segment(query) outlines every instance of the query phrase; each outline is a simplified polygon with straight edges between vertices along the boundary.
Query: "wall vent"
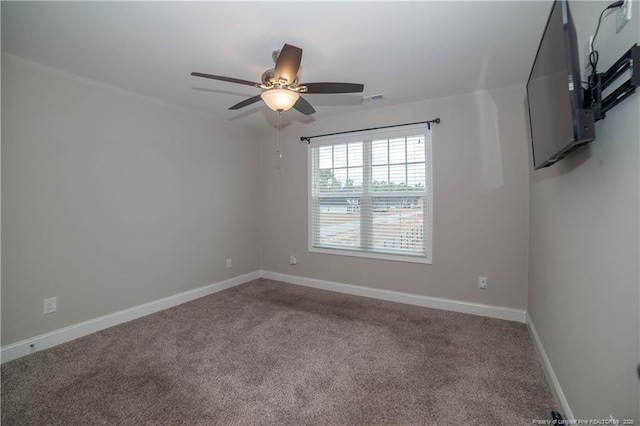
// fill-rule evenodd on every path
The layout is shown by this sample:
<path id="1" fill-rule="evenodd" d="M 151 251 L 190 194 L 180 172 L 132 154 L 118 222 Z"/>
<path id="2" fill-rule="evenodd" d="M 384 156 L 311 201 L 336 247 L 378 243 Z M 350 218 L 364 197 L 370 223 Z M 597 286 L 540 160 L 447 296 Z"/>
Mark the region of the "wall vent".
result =
<path id="1" fill-rule="evenodd" d="M 362 102 L 376 101 L 381 100 L 384 98 L 383 94 L 373 94 L 375 95 L 364 96 L 361 98 Z"/>

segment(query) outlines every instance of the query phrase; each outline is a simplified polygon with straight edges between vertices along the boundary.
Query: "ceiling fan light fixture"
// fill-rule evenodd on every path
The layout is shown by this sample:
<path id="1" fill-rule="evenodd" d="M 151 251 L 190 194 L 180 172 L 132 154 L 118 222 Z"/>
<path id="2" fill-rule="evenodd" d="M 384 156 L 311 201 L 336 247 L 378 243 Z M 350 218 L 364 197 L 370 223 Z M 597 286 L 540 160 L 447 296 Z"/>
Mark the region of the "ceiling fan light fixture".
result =
<path id="1" fill-rule="evenodd" d="M 297 101 L 299 97 L 298 93 L 294 91 L 286 89 L 271 89 L 265 91 L 260 95 L 262 99 L 269 108 L 275 111 L 281 110 L 286 111 L 292 108 Z"/>

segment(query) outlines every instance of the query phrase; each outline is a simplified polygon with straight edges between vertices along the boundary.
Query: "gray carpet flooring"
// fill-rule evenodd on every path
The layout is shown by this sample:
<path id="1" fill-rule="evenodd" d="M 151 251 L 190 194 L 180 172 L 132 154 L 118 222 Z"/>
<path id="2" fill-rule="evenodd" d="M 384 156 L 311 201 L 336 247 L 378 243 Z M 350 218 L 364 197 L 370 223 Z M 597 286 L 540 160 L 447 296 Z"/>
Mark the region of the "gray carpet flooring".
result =
<path id="1" fill-rule="evenodd" d="M 260 279 L 3 364 L 1 370 L 2 425 L 112 425 L 329 424 L 531 425 L 533 419 L 548 419 L 555 405 L 530 338 L 524 324 L 351 296 Z"/>

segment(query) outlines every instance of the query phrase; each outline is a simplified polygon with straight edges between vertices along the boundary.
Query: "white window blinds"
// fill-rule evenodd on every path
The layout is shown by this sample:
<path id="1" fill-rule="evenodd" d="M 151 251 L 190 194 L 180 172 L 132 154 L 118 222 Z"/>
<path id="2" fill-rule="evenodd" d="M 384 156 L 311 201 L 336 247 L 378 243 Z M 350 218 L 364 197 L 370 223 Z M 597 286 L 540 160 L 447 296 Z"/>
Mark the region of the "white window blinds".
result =
<path id="1" fill-rule="evenodd" d="M 309 148 L 309 210 L 310 214 L 309 251 L 388 259 L 431 263 L 432 192 L 431 181 L 431 133 L 425 124 L 395 128 L 361 132 L 313 139 Z"/>

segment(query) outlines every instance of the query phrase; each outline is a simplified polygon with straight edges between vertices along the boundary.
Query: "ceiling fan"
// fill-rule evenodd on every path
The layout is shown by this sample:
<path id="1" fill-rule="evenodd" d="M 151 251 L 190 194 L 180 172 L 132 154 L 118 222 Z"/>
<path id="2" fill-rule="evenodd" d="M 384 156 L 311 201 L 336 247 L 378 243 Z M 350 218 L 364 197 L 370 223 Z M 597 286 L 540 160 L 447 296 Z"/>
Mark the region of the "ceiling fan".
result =
<path id="1" fill-rule="evenodd" d="M 272 57 L 275 63 L 275 67 L 264 72 L 260 83 L 224 76 L 192 72 L 191 75 L 206 78 L 251 86 L 262 89 L 262 93 L 244 100 L 230 107 L 229 110 L 236 110 L 252 104 L 262 99 L 273 111 L 285 111 L 293 108 L 306 115 L 310 115 L 316 112 L 309 102 L 300 96 L 300 93 L 322 94 L 356 93 L 364 90 L 364 84 L 332 82 L 299 83 L 297 74 L 300 66 L 302 55 L 302 49 L 285 43 L 282 49 L 273 52 Z"/>

